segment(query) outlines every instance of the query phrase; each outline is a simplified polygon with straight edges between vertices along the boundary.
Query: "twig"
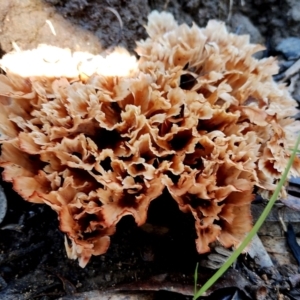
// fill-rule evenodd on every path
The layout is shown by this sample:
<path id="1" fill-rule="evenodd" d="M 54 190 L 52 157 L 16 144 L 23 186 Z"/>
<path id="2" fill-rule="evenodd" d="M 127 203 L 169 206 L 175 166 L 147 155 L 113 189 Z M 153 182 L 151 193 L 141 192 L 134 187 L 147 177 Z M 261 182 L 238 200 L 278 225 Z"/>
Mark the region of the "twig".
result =
<path id="1" fill-rule="evenodd" d="M 121 18 L 118 12 L 114 8 L 110 7 L 106 7 L 104 8 L 112 12 L 113 13 L 114 13 L 118 20 L 120 25 L 120 29 L 123 30 L 123 23 Z"/>
<path id="2" fill-rule="evenodd" d="M 300 59 L 298 59 L 293 65 L 284 72 L 284 76 L 281 80 L 281 81 L 285 81 L 292 77 L 294 75 L 298 72 L 300 71 Z"/>
<path id="3" fill-rule="evenodd" d="M 116 16 L 118 20 L 120 25 L 119 38 L 118 40 L 120 41 L 122 36 L 123 28 L 123 23 L 121 17 L 117 11 L 117 10 L 111 7 L 105 7 L 105 9 L 110 11 L 111 12 Z"/>
<path id="4" fill-rule="evenodd" d="M 52 23 L 50 20 L 46 20 L 46 22 L 48 25 L 53 35 L 56 36 L 56 32 Z"/>
<path id="5" fill-rule="evenodd" d="M 227 18 L 227 22 L 229 22 L 232 16 L 233 1 L 234 0 L 229 0 L 229 10 Z"/>

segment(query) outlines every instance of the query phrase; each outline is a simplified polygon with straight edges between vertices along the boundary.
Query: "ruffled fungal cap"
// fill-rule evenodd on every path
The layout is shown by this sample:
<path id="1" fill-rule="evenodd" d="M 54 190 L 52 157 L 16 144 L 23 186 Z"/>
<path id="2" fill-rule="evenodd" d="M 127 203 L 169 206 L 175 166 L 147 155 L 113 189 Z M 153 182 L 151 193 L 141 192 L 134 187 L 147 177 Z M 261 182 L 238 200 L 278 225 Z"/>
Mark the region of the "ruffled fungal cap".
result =
<path id="1" fill-rule="evenodd" d="M 83 268 L 92 255 L 99 255 L 106 252 L 116 225 L 123 216 L 132 215 L 139 226 L 145 223 L 150 202 L 159 197 L 166 187 L 183 212 L 190 212 L 194 216 L 197 236 L 196 246 L 199 253 L 209 252 L 211 243 L 217 240 L 227 247 L 238 244 L 251 228 L 250 204 L 253 198 L 253 187 L 257 186 L 261 194 L 266 197 L 274 190 L 289 158 L 299 124 L 289 117 L 296 113 L 296 103 L 290 96 L 284 86 L 278 86 L 272 79 L 278 68 L 273 58 L 258 60 L 252 57 L 262 46 L 250 44 L 247 36 L 238 36 L 228 33 L 222 23 L 211 20 L 205 28 L 177 24 L 171 14 L 151 12 L 147 29 L 150 38 L 138 43 L 137 52 L 140 57 L 138 61 L 123 49 L 117 49 L 111 54 L 97 56 L 46 46 L 34 50 L 4 55 L 0 64 L 6 75 L 0 75 L 0 128 L 2 148 L 0 163 L 4 170 L 2 175 L 24 199 L 37 203 L 45 203 L 58 213 L 60 228 L 68 237 L 65 242 L 68 257 L 77 259 Z M 297 157 L 290 175 L 300 175 L 300 161 Z"/>

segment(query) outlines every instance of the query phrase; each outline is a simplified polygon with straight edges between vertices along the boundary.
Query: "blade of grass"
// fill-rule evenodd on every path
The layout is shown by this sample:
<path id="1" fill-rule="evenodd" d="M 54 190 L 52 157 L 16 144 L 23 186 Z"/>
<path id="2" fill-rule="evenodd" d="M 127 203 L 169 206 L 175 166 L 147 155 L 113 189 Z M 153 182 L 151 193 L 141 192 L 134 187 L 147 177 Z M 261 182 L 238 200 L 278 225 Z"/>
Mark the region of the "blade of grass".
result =
<path id="1" fill-rule="evenodd" d="M 296 149 L 296 153 L 300 153 L 300 149 L 298 149 L 297 151 Z M 290 149 L 288 150 L 293 151 L 293 149 Z"/>
<path id="2" fill-rule="evenodd" d="M 254 236 L 258 231 L 261 226 L 270 212 L 274 204 L 277 199 L 281 189 L 285 182 L 297 152 L 300 142 L 300 135 L 299 135 L 296 142 L 295 146 L 288 162 L 285 170 L 282 175 L 280 180 L 273 194 L 264 210 L 252 229 L 239 246 L 222 266 L 194 295 L 193 300 L 195 300 L 205 293 L 224 273 L 238 257 Z"/>
<path id="3" fill-rule="evenodd" d="M 194 276 L 194 294 L 196 294 L 197 290 L 198 275 L 198 269 L 199 263 L 197 263 L 196 266 Z"/>

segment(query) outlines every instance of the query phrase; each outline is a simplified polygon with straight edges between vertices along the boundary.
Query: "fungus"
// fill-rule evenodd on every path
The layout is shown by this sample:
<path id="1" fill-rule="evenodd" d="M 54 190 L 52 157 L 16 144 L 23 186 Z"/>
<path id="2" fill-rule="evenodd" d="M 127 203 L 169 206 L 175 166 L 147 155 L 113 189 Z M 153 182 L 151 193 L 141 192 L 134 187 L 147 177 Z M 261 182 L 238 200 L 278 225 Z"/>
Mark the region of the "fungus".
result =
<path id="1" fill-rule="evenodd" d="M 37 49 L 6 54 L 0 62 L 5 74 L 0 75 L 0 134 L 1 148 L 0 165 L 4 170 L 2 175 L 25 200 L 36 203 L 45 203 L 57 212 L 61 230 L 67 237 L 65 244 L 68 256 L 79 261 L 80 266 L 84 267 L 92 255 L 99 255 L 106 252 L 116 225 L 123 216 L 132 215 L 139 226 L 145 223 L 150 202 L 158 198 L 166 188 L 177 203 L 181 211 L 193 214 L 197 234 L 196 247 L 199 253 L 209 252 L 211 243 L 217 240 L 226 247 L 236 246 L 250 230 L 252 225 L 250 209 L 254 185 L 265 198 L 272 193 L 287 163 L 299 125 L 292 117 L 296 112 L 296 104 L 287 91 L 286 87 L 275 83 L 271 77 L 278 71 L 274 58 L 257 59 L 252 56 L 263 47 L 250 44 L 248 36 L 239 36 L 227 32 L 224 24 L 211 20 L 205 28 L 177 24 L 171 14 L 154 12 L 150 14 L 147 29 L 150 38 L 137 43 L 138 61 L 124 49 L 118 48 L 111 54 L 95 56 L 87 53 L 71 53 L 71 51 L 43 45 Z M 300 158 L 296 158 L 289 176 L 300 175 Z"/>

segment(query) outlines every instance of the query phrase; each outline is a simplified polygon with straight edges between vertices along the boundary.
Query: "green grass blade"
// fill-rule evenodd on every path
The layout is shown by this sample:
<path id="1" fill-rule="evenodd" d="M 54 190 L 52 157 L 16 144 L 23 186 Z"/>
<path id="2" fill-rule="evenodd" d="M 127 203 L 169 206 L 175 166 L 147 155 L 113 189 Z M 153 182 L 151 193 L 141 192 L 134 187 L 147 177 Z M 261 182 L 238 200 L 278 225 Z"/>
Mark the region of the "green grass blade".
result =
<path id="1" fill-rule="evenodd" d="M 196 294 L 197 290 L 198 275 L 198 270 L 199 262 L 198 264 L 197 262 L 195 271 L 194 276 L 194 294 Z"/>
<path id="2" fill-rule="evenodd" d="M 277 199 L 281 189 L 285 182 L 294 160 L 300 143 L 300 135 L 299 135 L 292 153 L 285 170 L 282 175 L 280 180 L 272 196 L 264 210 L 250 232 L 239 246 L 217 272 L 203 285 L 198 292 L 194 294 L 193 300 L 195 300 L 205 293 L 224 273 L 238 257 L 242 252 L 258 231 L 261 226 L 270 212 L 274 204 Z"/>

